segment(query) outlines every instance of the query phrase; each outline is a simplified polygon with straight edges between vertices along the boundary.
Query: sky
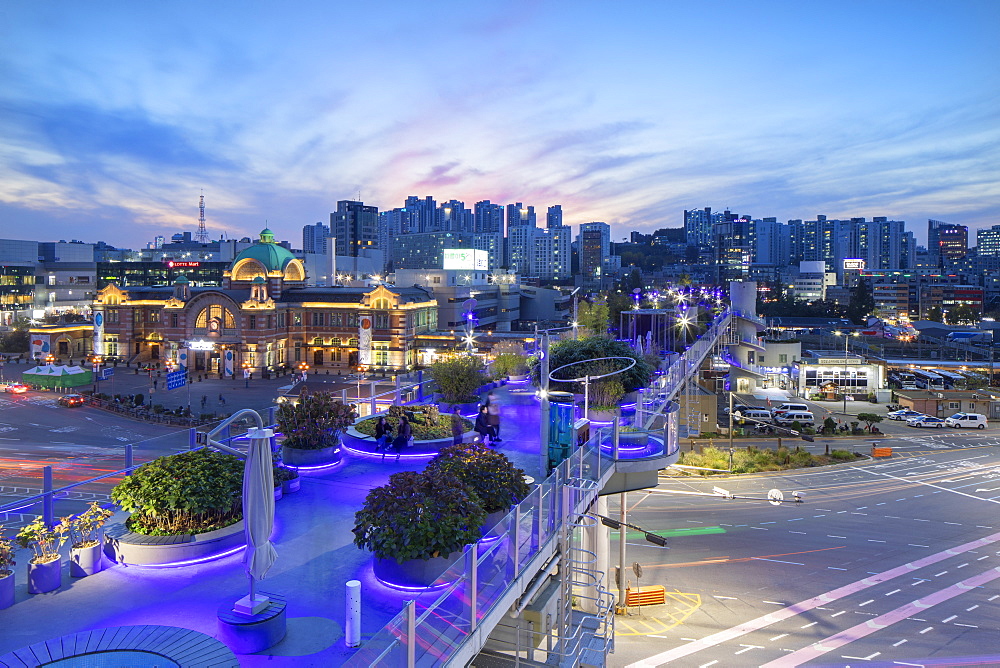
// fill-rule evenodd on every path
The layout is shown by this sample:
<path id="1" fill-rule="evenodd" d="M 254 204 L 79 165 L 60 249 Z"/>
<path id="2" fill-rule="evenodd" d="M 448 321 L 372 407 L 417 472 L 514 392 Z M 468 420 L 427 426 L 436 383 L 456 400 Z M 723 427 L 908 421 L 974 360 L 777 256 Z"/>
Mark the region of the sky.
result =
<path id="1" fill-rule="evenodd" d="M 213 1 L 46 3 L 8 0 L 0 5 L 0 237 L 45 241 L 78 239 L 138 248 L 160 235 L 197 230 L 199 194 L 205 195 L 210 236 L 251 237 L 266 225 L 298 247 L 302 226 L 328 220 L 339 199 L 360 199 L 383 210 L 401 206 L 408 195 L 458 201 L 533 204 L 541 221 L 548 205 L 562 204 L 565 223 L 610 222 L 613 240 L 683 224 L 683 210 L 705 207 L 778 220 L 885 216 L 902 221 L 924 243 L 928 217 L 980 229 L 1000 222 L 1000 3 L 995 0 L 784 2 L 621 2 L 563 1 L 301 2 Z"/>

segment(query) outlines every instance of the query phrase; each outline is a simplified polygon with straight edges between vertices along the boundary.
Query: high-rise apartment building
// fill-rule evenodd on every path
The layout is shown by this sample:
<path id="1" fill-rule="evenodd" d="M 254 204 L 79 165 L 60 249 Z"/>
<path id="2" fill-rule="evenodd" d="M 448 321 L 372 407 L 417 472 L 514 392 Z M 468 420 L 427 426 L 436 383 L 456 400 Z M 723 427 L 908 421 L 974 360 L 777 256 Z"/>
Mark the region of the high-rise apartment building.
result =
<path id="1" fill-rule="evenodd" d="M 554 205 L 549 207 L 548 208 L 546 218 L 546 228 L 550 229 L 564 226 L 563 225 L 563 213 L 561 205 Z"/>
<path id="2" fill-rule="evenodd" d="M 884 217 L 876 217 L 870 222 L 860 219 L 856 219 L 858 227 L 856 254 L 852 256 L 864 260 L 866 269 L 870 271 L 904 271 L 914 269 L 916 244 L 912 232 L 905 231 L 905 221 L 891 221 Z"/>
<path id="3" fill-rule="evenodd" d="M 523 226 L 529 226 L 533 228 L 537 226 L 536 216 L 533 206 L 525 206 L 520 202 L 507 205 L 507 224 L 508 232 L 511 228 Z"/>
<path id="4" fill-rule="evenodd" d="M 611 254 L 610 233 L 610 226 L 603 222 L 581 223 L 578 244 L 580 271 L 587 283 L 597 280 L 608 271 L 608 262 Z"/>
<path id="5" fill-rule="evenodd" d="M 377 247 L 378 237 L 378 207 L 364 205 L 361 201 L 342 200 L 337 202 L 337 210 L 331 214 L 331 229 L 335 238 L 336 252 L 338 256 L 358 257 L 361 250 Z"/>
<path id="6" fill-rule="evenodd" d="M 407 232 L 420 233 L 434 231 L 437 213 L 437 206 L 433 197 L 429 196 L 422 199 L 415 196 L 409 196 L 405 201 L 404 206 L 408 213 L 410 218 L 410 228 Z"/>
<path id="7" fill-rule="evenodd" d="M 313 225 L 304 226 L 302 232 L 303 236 L 302 247 L 304 253 L 319 254 L 323 255 L 327 254 L 329 239 L 331 235 L 329 226 L 325 225 L 321 222 L 318 222 Z"/>
<path id="8" fill-rule="evenodd" d="M 561 280 L 571 277 L 571 228 L 565 226 L 542 229 L 528 228 L 534 230 L 532 246 L 530 252 L 529 275 L 545 280 Z"/>
<path id="9" fill-rule="evenodd" d="M 475 224 L 475 231 L 478 233 L 499 233 L 502 235 L 504 231 L 504 209 L 503 205 L 491 203 L 489 199 L 477 202 L 474 206 Z"/>
<path id="10" fill-rule="evenodd" d="M 438 207 L 435 228 L 436 231 L 464 232 L 472 232 L 474 229 L 474 213 L 465 207 L 464 202 L 453 200 L 443 203 Z"/>
<path id="11" fill-rule="evenodd" d="M 721 222 L 723 214 L 713 214 L 710 206 L 703 209 L 691 210 L 684 210 L 684 226 L 687 246 L 702 246 L 707 247 L 714 245 L 714 232 L 713 227 L 716 222 Z"/>

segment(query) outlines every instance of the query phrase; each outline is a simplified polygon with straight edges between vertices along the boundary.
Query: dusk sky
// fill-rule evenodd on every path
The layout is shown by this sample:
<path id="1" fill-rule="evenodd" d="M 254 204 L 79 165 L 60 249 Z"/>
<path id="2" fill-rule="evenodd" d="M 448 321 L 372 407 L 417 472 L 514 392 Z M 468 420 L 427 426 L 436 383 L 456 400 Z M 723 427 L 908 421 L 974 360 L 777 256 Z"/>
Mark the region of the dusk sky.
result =
<path id="1" fill-rule="evenodd" d="M 131 3 L 6 1 L 0 11 L 0 237 L 47 241 L 73 238 L 139 248 L 156 235 L 197 230 L 198 196 L 204 190 L 212 238 L 254 235 L 267 223 L 279 238 L 301 244 L 301 226 L 328 219 L 338 200 L 360 198 L 382 210 L 400 206 L 407 195 L 503 203 L 518 201 L 535 206 L 542 222 L 548 205 L 562 204 L 567 224 L 606 220 L 614 238 L 682 225 L 682 210 L 709 206 L 763 218 L 886 217 L 904 220 L 924 244 L 928 217 L 978 228 L 1000 223 L 1000 1 L 864 2 L 182 2 Z"/>

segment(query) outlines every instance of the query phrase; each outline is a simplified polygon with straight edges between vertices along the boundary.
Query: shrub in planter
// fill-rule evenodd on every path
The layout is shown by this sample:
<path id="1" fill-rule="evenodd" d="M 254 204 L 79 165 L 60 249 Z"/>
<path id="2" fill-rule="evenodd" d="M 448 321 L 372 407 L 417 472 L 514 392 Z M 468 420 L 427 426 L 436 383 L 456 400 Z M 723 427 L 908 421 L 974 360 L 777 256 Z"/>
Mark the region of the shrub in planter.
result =
<path id="1" fill-rule="evenodd" d="M 10 607 L 14 602 L 14 573 L 12 567 L 17 564 L 14 559 L 13 546 L 13 541 L 3 535 L 3 526 L 0 524 L 0 610 Z"/>
<path id="2" fill-rule="evenodd" d="M 444 403 L 455 404 L 472 403 L 478 401 L 477 390 L 489 381 L 486 375 L 484 364 L 480 358 L 470 355 L 464 355 L 453 359 L 436 362 L 429 367 L 428 371 L 443 397 Z"/>
<path id="3" fill-rule="evenodd" d="M 495 357 L 491 366 L 491 377 L 495 380 L 504 378 L 510 376 L 525 376 L 528 372 L 528 361 L 525 355 L 513 352 L 505 352 L 499 354 Z"/>
<path id="4" fill-rule="evenodd" d="M 67 539 L 70 523 L 69 518 L 64 518 L 50 530 L 45 524 L 42 517 L 37 517 L 32 523 L 22 528 L 16 536 L 17 543 L 23 548 L 31 548 L 34 553 L 28 564 L 28 590 L 32 594 L 44 593 L 58 589 L 61 585 L 61 561 L 59 551 Z"/>
<path id="5" fill-rule="evenodd" d="M 101 507 L 97 502 L 93 502 L 87 510 L 74 518 L 70 520 L 69 532 L 71 537 L 70 566 L 71 575 L 75 577 L 81 577 L 92 574 L 101 570 L 102 541 L 101 531 L 107 521 L 114 513 L 110 510 Z"/>
<path id="6" fill-rule="evenodd" d="M 318 392 L 313 394 L 303 393 L 295 403 L 287 402 L 280 405 L 276 415 L 277 425 L 285 437 L 283 447 L 303 450 L 317 450 L 333 447 L 339 442 L 339 432 L 353 424 L 357 416 L 355 404 L 346 404 L 334 399 L 330 392 Z"/>
<path id="7" fill-rule="evenodd" d="M 363 508 L 355 514 L 354 542 L 359 548 L 370 550 L 377 559 L 394 560 L 398 563 L 413 560 L 427 560 L 448 555 L 481 538 L 481 528 L 485 520 L 486 513 L 478 496 L 456 476 L 445 471 L 435 469 L 422 472 L 404 472 L 393 474 L 386 485 L 372 489 L 366 497 Z"/>
<path id="8" fill-rule="evenodd" d="M 126 528 L 135 533 L 150 535 L 171 535 L 204 533 L 231 525 L 242 519 L 242 482 L 244 463 L 238 457 L 206 449 L 200 449 L 159 458 L 142 466 L 117 485 L 111 493 L 112 500 L 133 515 L 126 521 Z"/>
<path id="9" fill-rule="evenodd" d="M 526 497 L 531 490 L 524 480 L 524 470 L 515 467 L 505 455 L 490 447 L 475 443 L 447 446 L 430 462 L 425 470 L 437 470 L 455 475 L 475 492 L 480 499 L 484 510 L 488 514 L 506 510 Z"/>
<path id="10" fill-rule="evenodd" d="M 448 439 L 452 437 L 450 420 L 440 420 L 436 423 L 422 422 L 411 420 L 410 425 L 414 441 Z M 368 418 L 353 425 L 359 432 L 368 436 L 374 436 L 377 418 Z M 399 416 L 393 416 L 390 408 L 390 413 L 386 416 L 386 420 L 392 427 L 395 434 L 399 421 Z M 463 418 L 464 431 L 472 431 L 473 423 Z M 416 415 L 416 419 L 420 421 L 421 417 L 419 411 Z"/>

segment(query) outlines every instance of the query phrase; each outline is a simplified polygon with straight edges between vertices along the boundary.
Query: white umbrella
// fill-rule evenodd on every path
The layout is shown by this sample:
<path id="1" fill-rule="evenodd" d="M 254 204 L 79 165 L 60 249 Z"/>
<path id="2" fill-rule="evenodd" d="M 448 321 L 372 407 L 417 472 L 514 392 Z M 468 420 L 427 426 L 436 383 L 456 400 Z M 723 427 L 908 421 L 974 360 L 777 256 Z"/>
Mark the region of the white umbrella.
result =
<path id="1" fill-rule="evenodd" d="M 277 557 L 270 538 L 273 529 L 274 513 L 274 486 L 270 442 L 273 432 L 269 429 L 251 429 L 248 433 L 250 440 L 245 463 L 243 486 L 243 510 L 247 547 L 244 553 L 243 562 L 250 581 L 250 594 L 236 603 L 235 610 L 244 614 L 255 615 L 268 606 L 269 598 L 255 595 L 255 584 L 257 580 L 263 579 Z"/>

